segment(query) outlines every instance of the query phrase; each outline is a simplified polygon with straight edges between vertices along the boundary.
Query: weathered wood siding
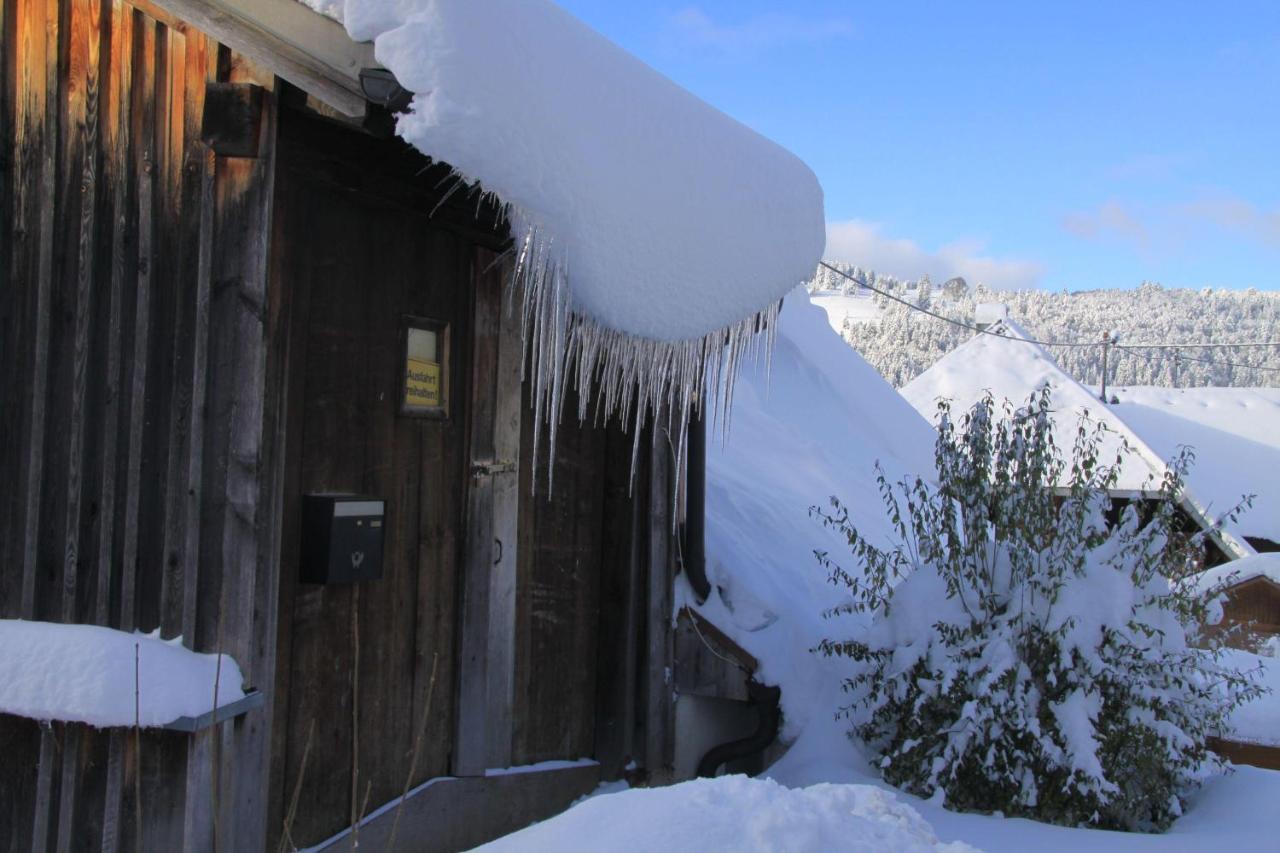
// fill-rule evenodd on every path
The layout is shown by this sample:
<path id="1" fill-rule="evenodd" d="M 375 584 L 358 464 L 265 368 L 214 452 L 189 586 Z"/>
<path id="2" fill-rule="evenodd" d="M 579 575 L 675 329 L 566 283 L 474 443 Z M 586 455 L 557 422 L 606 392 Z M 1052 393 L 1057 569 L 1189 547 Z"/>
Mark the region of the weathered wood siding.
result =
<path id="1" fill-rule="evenodd" d="M 421 175 L 425 160 L 397 140 L 379 140 L 286 110 L 282 113 L 272 280 L 289 305 L 289 410 L 280 585 L 280 613 L 269 843 L 274 846 L 295 788 L 301 795 L 289 834 L 300 845 L 317 843 L 349 825 L 352 813 L 374 809 L 402 792 L 420 730 L 423 734 L 412 783 L 450 773 L 455 689 L 458 577 L 463 548 L 464 473 L 461 465 L 467 425 L 472 242 L 445 227 L 453 221 L 475 229 L 475 207 L 455 217 L 444 209 L 433 219 L 440 170 Z M 383 572 L 380 580 L 351 584 L 320 585 L 299 583 L 300 497 L 317 491 L 366 494 L 386 500 Z M 450 418 L 403 417 L 398 413 L 403 370 L 403 319 L 406 315 L 450 321 Z"/>
<path id="2" fill-rule="evenodd" d="M 612 420 L 607 425 L 579 424 L 570 416 L 560 426 L 553 473 L 547 465 L 547 445 L 534 449 L 532 412 L 526 410 L 521 455 L 520 555 L 517 599 L 513 763 L 519 765 L 547 760 L 592 757 L 601 762 L 605 779 L 619 778 L 626 763 L 634 759 L 654 779 L 663 779 L 671 758 L 667 745 L 672 711 L 670 682 L 670 593 L 674 554 L 670 518 L 672 453 L 664 431 L 648 428 L 642 433 L 634 482 L 630 476 L 635 437 Z M 578 403 L 571 395 L 564 409 L 574 412 Z M 651 753 L 647 739 L 659 745 Z"/>
<path id="3" fill-rule="evenodd" d="M 269 330 L 265 273 L 274 141 L 273 78 L 169 15 L 118 0 L 0 0 L 3 36 L 0 108 L 0 469 L 5 487 L 0 503 L 0 616 L 156 630 L 202 651 L 218 646 L 234 654 L 251 685 L 269 686 L 274 655 L 274 587 L 262 569 L 270 560 L 268 469 L 270 417 L 263 404 Z M 0 719 L 5 783 L 0 847 L 16 850 L 92 845 L 103 850 L 134 849 L 136 831 L 132 793 L 139 762 L 131 736 L 68 725 L 37 731 L 29 722 Z M 220 847 L 262 837 L 265 792 L 243 762 L 261 761 L 266 712 L 258 710 L 212 734 L 149 733 L 140 739 L 145 849 L 176 849 L 183 838 L 208 839 L 213 821 L 214 755 L 222 762 Z M 200 140 L 205 86 L 212 81 L 254 81 L 266 88 L 260 156 L 252 161 L 217 158 Z"/>

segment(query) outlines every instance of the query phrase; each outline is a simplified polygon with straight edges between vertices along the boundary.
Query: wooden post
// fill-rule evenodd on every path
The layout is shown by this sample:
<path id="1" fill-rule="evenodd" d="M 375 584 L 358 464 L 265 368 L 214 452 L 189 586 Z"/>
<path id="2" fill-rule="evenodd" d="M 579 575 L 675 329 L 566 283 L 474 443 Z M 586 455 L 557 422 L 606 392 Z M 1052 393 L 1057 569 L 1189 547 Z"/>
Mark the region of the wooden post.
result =
<path id="1" fill-rule="evenodd" d="M 675 445 L 664 426 L 670 421 L 663 410 L 653 416 L 649 489 L 647 622 L 648 648 L 646 677 L 645 738 L 644 750 L 646 770 L 651 784 L 660 784 L 670 780 L 673 757 L 673 665 L 671 616 L 672 520 L 673 454 Z"/>
<path id="2" fill-rule="evenodd" d="M 1100 394 L 1101 401 L 1105 404 L 1108 402 L 1107 393 L 1108 369 L 1108 360 L 1109 348 L 1115 341 L 1110 332 L 1104 332 L 1102 343 L 1101 389 Z"/>
<path id="3" fill-rule="evenodd" d="M 495 555 L 494 494 L 496 398 L 498 367 L 499 316 L 501 301 L 500 285 L 495 276 L 484 274 L 484 257 L 478 252 L 472 257 L 474 300 L 470 379 L 471 387 L 468 423 L 469 440 L 465 547 L 463 563 L 461 629 L 458 684 L 458 703 L 453 774 L 460 776 L 482 776 L 487 765 L 488 661 L 490 598 Z"/>
<path id="4" fill-rule="evenodd" d="M 486 766 L 491 767 L 510 767 L 512 756 L 513 712 L 515 681 L 515 649 L 518 570 L 519 463 L 523 405 L 521 376 L 523 338 L 518 307 L 508 294 L 500 303 L 494 446 L 495 456 L 493 479 L 493 537 L 498 553 L 494 556 L 490 580 L 487 655 L 487 691 Z M 506 273 L 500 266 L 488 272 L 500 290 Z M 493 263 L 494 254 L 483 250 L 478 253 L 478 260 L 487 267 Z"/>

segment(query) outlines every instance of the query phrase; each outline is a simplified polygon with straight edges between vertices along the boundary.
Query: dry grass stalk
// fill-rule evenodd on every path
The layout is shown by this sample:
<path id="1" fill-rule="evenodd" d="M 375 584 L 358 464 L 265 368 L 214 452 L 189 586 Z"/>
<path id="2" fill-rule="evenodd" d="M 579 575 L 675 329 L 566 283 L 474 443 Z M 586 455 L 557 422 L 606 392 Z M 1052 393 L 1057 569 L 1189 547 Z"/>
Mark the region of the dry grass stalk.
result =
<path id="1" fill-rule="evenodd" d="M 135 721 L 134 732 L 135 746 L 134 755 L 135 759 L 134 778 L 135 812 L 135 848 L 138 853 L 142 853 L 142 837 L 143 833 L 141 776 L 142 772 L 140 730 L 140 643 L 135 642 Z"/>
<path id="2" fill-rule="evenodd" d="M 409 769 L 406 776 L 401 798 L 397 805 L 391 830 L 384 850 L 389 851 L 394 850 L 395 840 L 402 811 L 415 775 L 425 734 L 427 721 L 429 720 L 436 679 L 438 660 L 438 652 L 433 654 L 431 673 L 426 699 L 421 712 L 421 718 L 415 740 Z"/>
<path id="3" fill-rule="evenodd" d="M 213 720 L 209 735 L 212 739 L 211 748 L 211 769 L 212 847 L 213 853 L 217 853 L 219 846 L 218 830 L 220 815 L 219 791 L 220 787 L 220 736 L 218 715 L 220 680 L 222 664 L 223 632 L 223 618 L 220 612 L 218 623 L 218 634 L 216 647 L 215 672 L 213 695 Z"/>
<path id="4" fill-rule="evenodd" d="M 314 738 L 315 722 L 314 717 L 310 722 L 306 741 L 296 781 L 291 796 L 288 810 L 284 819 L 283 832 L 277 848 L 277 853 L 285 853 L 289 850 L 297 850 L 291 836 L 291 828 L 295 817 L 306 772 L 308 760 Z"/>
<path id="5" fill-rule="evenodd" d="M 359 771 L 359 734 L 358 723 L 360 644 L 359 639 L 359 620 L 358 615 L 360 595 L 360 588 L 357 583 L 353 591 L 351 607 L 351 626 L 353 645 L 352 690 L 351 708 L 352 712 L 352 754 L 351 777 L 351 807 L 352 849 L 358 848 L 359 814 L 357 807 Z"/>

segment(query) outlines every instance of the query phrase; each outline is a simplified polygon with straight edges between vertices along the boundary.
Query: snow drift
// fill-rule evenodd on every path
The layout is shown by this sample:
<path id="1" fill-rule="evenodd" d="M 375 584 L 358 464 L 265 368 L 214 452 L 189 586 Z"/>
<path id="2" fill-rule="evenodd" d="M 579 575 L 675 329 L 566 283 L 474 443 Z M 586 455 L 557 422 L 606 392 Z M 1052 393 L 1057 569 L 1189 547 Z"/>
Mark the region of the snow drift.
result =
<path id="1" fill-rule="evenodd" d="M 771 365 L 748 364 L 738 381 L 728 441 L 708 443 L 706 508 L 708 575 L 716 590 L 700 611 L 761 662 L 760 680 L 782 686 L 787 740 L 794 736 L 814 718 L 835 712 L 840 676 L 829 671 L 830 663 L 808 653 L 823 637 L 843 629 L 822 617 L 822 612 L 848 596 L 830 584 L 813 551 L 825 548 L 838 558 L 848 553 L 848 544 L 809 516 L 810 506 L 825 505 L 833 494 L 850 506 L 865 534 L 886 547 L 892 534 L 874 481 L 877 463 L 894 479 L 906 475 L 933 476 L 934 431 L 929 424 L 828 326 L 824 314 L 801 287 L 785 298 Z"/>
<path id="2" fill-rule="evenodd" d="M 243 697 L 241 670 L 232 658 L 222 654 L 219 672 L 218 655 L 196 653 L 182 647 L 180 639 L 162 641 L 156 632 L 147 636 L 103 627 L 18 620 L 0 620 L 0 712 L 34 719 L 85 723 L 100 727 L 135 725 L 135 686 L 137 693 L 138 722 L 142 727 L 162 726 L 184 716 L 195 717 L 213 710 L 216 680 L 219 708 Z"/>
<path id="3" fill-rule="evenodd" d="M 802 789 L 788 789 L 774 782 L 740 776 L 695 780 L 668 787 L 630 790 L 591 797 L 559 816 L 479 848 L 489 853 L 551 851 L 566 853 L 573 851 L 706 851 L 816 853 L 838 850 L 854 853 L 923 853 L 927 851 L 967 852 L 975 849 L 963 843 L 942 844 L 919 814 L 890 793 L 870 786 L 821 784 Z"/>
<path id="4" fill-rule="evenodd" d="M 353 39 L 374 41 L 376 56 L 415 97 L 409 112 L 399 119 L 398 132 L 419 150 L 454 167 L 459 183 L 495 196 L 505 207 L 515 238 L 514 281 L 523 289 L 525 333 L 534 341 L 532 370 L 540 413 L 558 412 L 567 380 L 586 388 L 597 367 L 603 372 L 605 406 L 624 416 L 636 389 L 652 407 L 665 398 L 683 419 L 706 378 L 726 404 L 736 355 L 753 344 L 759 316 L 812 273 L 826 243 L 821 190 L 813 173 L 794 155 L 701 101 L 547 0 L 346 0 L 339 10 L 334 0 L 311 0 L 313 7 L 342 20 Z M 718 375 L 720 348 L 730 347 L 729 370 Z"/>

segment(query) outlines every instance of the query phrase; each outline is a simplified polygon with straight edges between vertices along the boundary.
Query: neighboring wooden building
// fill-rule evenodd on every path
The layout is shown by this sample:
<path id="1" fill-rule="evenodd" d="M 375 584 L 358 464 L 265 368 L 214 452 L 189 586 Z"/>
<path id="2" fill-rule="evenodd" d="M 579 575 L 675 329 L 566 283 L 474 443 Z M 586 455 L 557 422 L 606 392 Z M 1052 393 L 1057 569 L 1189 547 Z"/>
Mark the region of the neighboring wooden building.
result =
<path id="1" fill-rule="evenodd" d="M 1198 586 L 1205 591 L 1221 589 L 1223 593 L 1221 621 L 1212 630 L 1226 633 L 1226 644 L 1255 653 L 1261 645 L 1280 637 L 1280 555 L 1265 553 L 1211 568 L 1196 578 Z"/>
<path id="2" fill-rule="evenodd" d="M 387 118 L 365 102 L 355 73 L 373 58 L 335 25 L 295 3 L 173 0 L 0 0 L 0 365 L 0 617 L 96 624 L 181 638 L 193 650 L 230 652 L 256 694 L 233 719 L 185 731 L 94 728 L 0 716 L 0 850 L 275 849 L 288 824 L 288 844 L 315 845 L 430 779 L 408 802 L 398 831 L 421 849 L 467 847 L 550 813 L 634 762 L 633 777 L 662 783 L 673 776 L 672 602 L 675 455 L 663 430 L 644 430 L 632 485 L 633 436 L 616 423 L 561 424 L 551 494 L 544 446 L 537 452 L 518 321 L 503 308 L 500 254 L 509 241 L 497 209 L 441 195 L 446 170 L 378 128 Z M 380 579 L 340 584 L 302 583 L 300 572 L 304 495 L 337 493 L 382 500 L 385 546 Z M 380 847 L 394 819 L 390 810 L 363 825 L 360 841 Z M 552 761 L 571 763 L 494 777 L 485 769 Z M 234 9 L 281 17 L 258 24 Z"/>

